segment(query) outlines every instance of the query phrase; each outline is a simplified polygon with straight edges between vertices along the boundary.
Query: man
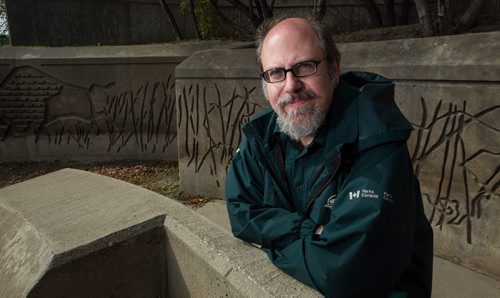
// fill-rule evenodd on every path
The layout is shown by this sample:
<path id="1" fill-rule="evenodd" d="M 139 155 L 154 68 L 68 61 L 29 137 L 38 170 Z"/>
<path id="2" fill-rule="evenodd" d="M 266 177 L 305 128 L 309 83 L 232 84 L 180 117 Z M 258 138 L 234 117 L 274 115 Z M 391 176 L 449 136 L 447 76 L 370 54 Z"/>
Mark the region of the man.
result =
<path id="1" fill-rule="evenodd" d="M 227 206 L 234 235 L 246 241 L 258 244 L 266 251 L 274 264 L 295 278 L 315 288 L 328 297 L 430 297 L 432 274 L 432 231 L 423 210 L 418 182 L 414 175 L 406 144 L 412 127 L 398 109 L 393 100 L 394 84 L 385 78 L 369 73 L 349 73 L 339 76 L 340 56 L 330 35 L 314 20 L 295 18 L 276 18 L 263 24 L 257 34 L 257 59 L 262 72 L 264 92 L 272 108 L 262 113 L 243 127 L 244 138 L 231 163 L 226 183 Z"/>

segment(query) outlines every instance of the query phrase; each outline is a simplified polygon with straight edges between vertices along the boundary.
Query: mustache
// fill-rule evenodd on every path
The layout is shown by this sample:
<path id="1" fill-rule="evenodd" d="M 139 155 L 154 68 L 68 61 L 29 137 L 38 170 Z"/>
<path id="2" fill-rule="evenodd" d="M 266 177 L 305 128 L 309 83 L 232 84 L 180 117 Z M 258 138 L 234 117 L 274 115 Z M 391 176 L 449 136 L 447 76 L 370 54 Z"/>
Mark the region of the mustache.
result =
<path id="1" fill-rule="evenodd" d="M 278 105 L 279 107 L 283 107 L 284 105 L 292 103 L 297 100 L 313 100 L 317 98 L 317 95 L 312 91 L 308 90 L 304 90 L 297 93 L 289 93 L 284 95 L 278 99 Z"/>

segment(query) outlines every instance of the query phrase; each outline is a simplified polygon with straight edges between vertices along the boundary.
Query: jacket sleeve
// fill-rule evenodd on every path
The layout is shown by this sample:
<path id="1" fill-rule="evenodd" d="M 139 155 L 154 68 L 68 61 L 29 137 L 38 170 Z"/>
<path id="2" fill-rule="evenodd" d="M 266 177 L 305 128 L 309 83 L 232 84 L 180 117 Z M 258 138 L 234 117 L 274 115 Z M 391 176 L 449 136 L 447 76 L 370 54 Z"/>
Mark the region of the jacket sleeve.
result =
<path id="1" fill-rule="evenodd" d="M 405 143 L 388 143 L 368 150 L 358 158 L 340 188 L 330 213 L 329 222 L 325 223 L 323 232 L 319 238 L 314 238 L 312 234 L 304 236 L 292 242 L 284 248 L 269 249 L 269 254 L 276 265 L 291 275 L 304 282 L 313 286 L 329 297 L 387 297 L 411 260 L 415 227 L 416 207 L 420 198 L 417 182 L 414 174 Z"/>
<path id="2" fill-rule="evenodd" d="M 260 160 L 254 155 L 245 137 L 231 163 L 226 181 L 226 195 L 227 207 L 233 234 L 240 239 L 266 247 L 280 249 L 284 249 L 292 243 L 313 233 L 317 225 L 310 219 L 305 219 L 299 214 L 290 210 L 284 201 L 281 205 L 275 187 L 266 187 L 266 183 L 271 183 L 270 171 L 264 171 Z"/>

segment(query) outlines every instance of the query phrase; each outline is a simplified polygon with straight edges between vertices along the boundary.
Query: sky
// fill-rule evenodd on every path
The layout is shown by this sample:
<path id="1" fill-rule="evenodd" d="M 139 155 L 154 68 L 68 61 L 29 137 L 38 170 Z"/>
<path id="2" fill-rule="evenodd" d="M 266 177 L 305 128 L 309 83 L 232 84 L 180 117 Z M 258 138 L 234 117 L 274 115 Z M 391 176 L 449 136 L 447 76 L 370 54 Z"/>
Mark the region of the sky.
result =
<path id="1" fill-rule="evenodd" d="M 0 15 L 0 35 L 7 34 L 8 34 L 7 30 L 5 24 L 6 26 L 6 16 L 4 15 Z"/>

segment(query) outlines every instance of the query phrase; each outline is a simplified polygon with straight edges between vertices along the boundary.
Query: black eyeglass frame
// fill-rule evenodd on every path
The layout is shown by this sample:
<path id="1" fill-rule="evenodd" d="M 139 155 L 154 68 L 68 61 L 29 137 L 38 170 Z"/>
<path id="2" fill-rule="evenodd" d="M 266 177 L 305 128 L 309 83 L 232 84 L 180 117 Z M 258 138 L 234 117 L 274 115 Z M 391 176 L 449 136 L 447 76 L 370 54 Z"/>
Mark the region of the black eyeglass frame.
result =
<path id="1" fill-rule="evenodd" d="M 287 73 L 291 71 L 294 75 L 296 77 L 306 77 L 315 74 L 318 70 L 318 65 L 327 59 L 329 57 L 326 57 L 321 60 L 317 61 L 311 60 L 313 61 L 305 61 L 297 63 L 290 68 L 289 69 L 281 68 L 272 68 L 265 71 L 260 74 L 261 77 L 268 83 L 278 83 L 282 82 L 286 79 Z M 312 72 L 308 74 L 304 75 L 297 75 L 295 71 L 296 68 L 302 64 L 307 63 L 311 63 L 311 62 L 315 64 L 315 70 Z M 271 71 L 275 71 L 277 70 L 281 70 L 284 72 L 284 76 L 282 80 L 276 81 L 270 81 L 266 78 L 266 74 L 270 72 Z"/>

